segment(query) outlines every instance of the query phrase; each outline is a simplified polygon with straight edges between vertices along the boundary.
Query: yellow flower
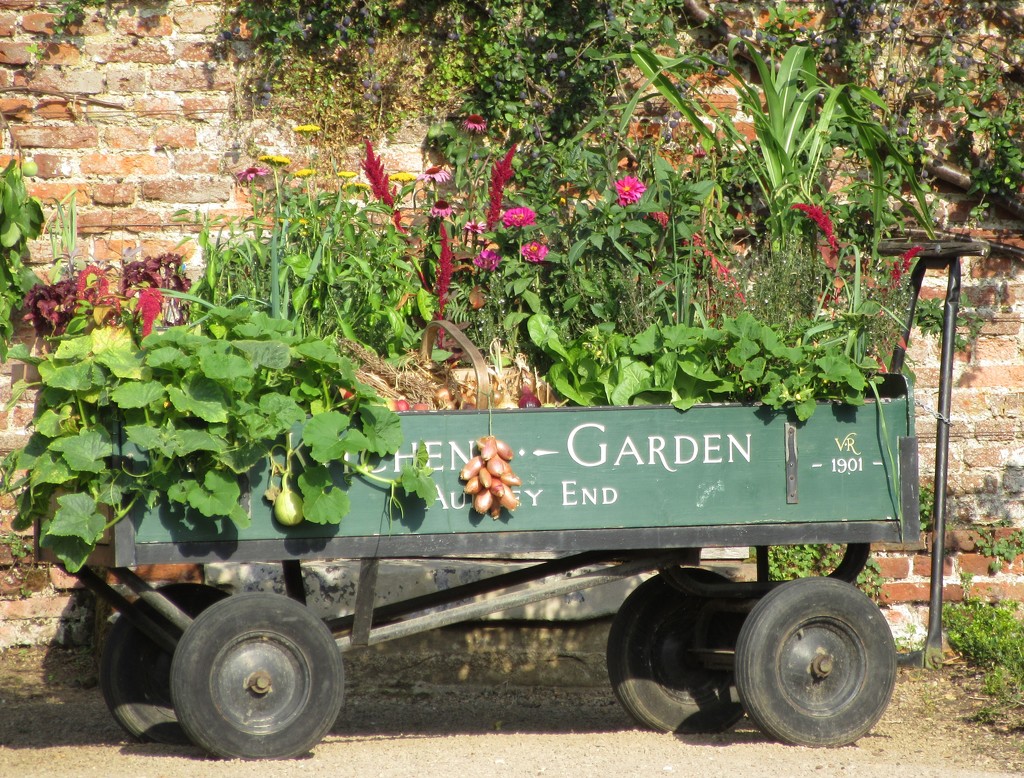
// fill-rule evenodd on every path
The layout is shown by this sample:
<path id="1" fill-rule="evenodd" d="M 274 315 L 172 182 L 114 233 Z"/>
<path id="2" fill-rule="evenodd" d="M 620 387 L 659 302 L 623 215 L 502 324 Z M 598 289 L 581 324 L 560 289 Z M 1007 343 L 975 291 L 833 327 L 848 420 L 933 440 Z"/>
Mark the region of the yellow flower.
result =
<path id="1" fill-rule="evenodd" d="M 291 164 L 291 160 L 289 157 L 277 155 L 261 155 L 258 159 L 259 161 L 268 163 L 279 166 L 285 166 Z"/>
<path id="2" fill-rule="evenodd" d="M 365 190 L 370 188 L 369 184 L 362 182 L 352 182 L 345 185 L 345 188 L 349 190 Z"/>
<path id="3" fill-rule="evenodd" d="M 390 179 L 401 183 L 404 183 L 412 181 L 416 179 L 415 175 L 411 173 L 403 171 L 403 172 L 394 173 L 390 177 Z"/>
<path id="4" fill-rule="evenodd" d="M 320 126 L 313 124 L 305 124 L 293 127 L 293 131 L 300 133 L 314 133 L 320 131 Z"/>
<path id="5" fill-rule="evenodd" d="M 294 171 L 293 175 L 296 177 L 301 178 L 307 177 L 315 174 L 315 170 L 311 168 L 301 168 L 301 169 Z"/>
<path id="6" fill-rule="evenodd" d="M 337 174 L 338 178 L 349 179 L 353 178 L 359 175 L 355 172 L 349 171 L 340 171 Z"/>

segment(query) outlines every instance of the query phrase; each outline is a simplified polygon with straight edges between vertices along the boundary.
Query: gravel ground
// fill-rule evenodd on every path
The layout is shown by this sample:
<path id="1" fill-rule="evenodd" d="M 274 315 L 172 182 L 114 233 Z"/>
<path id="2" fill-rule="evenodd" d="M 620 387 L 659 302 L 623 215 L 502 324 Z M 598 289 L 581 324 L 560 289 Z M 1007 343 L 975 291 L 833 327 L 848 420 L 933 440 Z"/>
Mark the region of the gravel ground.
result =
<path id="1" fill-rule="evenodd" d="M 59 774 L 177 778 L 204 776 L 292 776 L 322 774 L 393 776 L 601 776 L 684 775 L 688 776 L 791 775 L 915 777 L 1018 776 L 1024 772 L 1024 738 L 1019 730 L 1002 732 L 973 723 L 970 718 L 985 704 L 962 669 L 951 667 L 935 672 L 902 670 L 892 704 L 875 730 L 854 746 L 836 749 L 811 749 L 781 745 L 767 740 L 744 719 L 732 731 L 716 736 L 680 737 L 637 730 L 607 688 L 567 689 L 510 686 L 437 686 L 425 684 L 383 688 L 366 680 L 349 677 L 345 708 L 331 732 L 309 757 L 283 762 L 213 761 L 197 748 L 135 743 L 125 737 L 108 712 L 97 689 L 93 659 L 89 652 L 13 648 L 0 654 L 0 776 L 48 776 Z"/>

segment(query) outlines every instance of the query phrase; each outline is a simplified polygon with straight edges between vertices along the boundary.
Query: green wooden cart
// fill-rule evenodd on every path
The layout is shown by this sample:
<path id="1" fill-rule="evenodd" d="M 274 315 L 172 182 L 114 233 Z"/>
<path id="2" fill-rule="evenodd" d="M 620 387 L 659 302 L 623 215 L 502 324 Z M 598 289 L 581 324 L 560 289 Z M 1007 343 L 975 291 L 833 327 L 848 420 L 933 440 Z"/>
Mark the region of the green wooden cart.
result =
<path id="1" fill-rule="evenodd" d="M 131 602 L 86 566 L 80 580 L 119 610 L 102 655 L 101 688 L 114 717 L 131 734 L 150 741 L 191 741 L 218 756 L 277 759 L 305 753 L 328 733 L 343 703 L 343 652 L 641 574 L 652 574 L 624 601 L 611 626 L 607 654 L 609 675 L 618 699 L 639 724 L 678 733 L 726 730 L 746 712 L 767 734 L 788 742 L 815 746 L 852 743 L 878 722 L 895 683 L 897 656 L 889 628 L 878 607 L 852 584 L 866 563 L 871 542 L 918 541 L 918 458 L 911 387 L 893 374 L 861 406 L 821 405 L 807 422 L 760 406 L 725 404 L 692 407 L 560 408 L 400 414 L 406 446 L 378 464 L 382 473 L 393 472 L 422 445 L 434 470 L 437 502 L 394 505 L 388 491 L 364 479 L 337 475 L 351 499 L 352 511 L 337 525 L 279 526 L 263 498 L 269 473 L 257 468 L 244 480 L 243 506 L 253 519 L 248 529 L 159 506 L 121 521 L 92 558 L 135 595 Z M 385 558 L 514 557 L 543 559 L 513 572 L 381 607 L 374 606 L 378 562 Z M 216 588 L 188 583 L 152 589 L 130 569 L 144 563 L 281 561 L 287 596 L 259 592 L 227 596 Z M 478 437 L 492 433 L 512 445 L 520 506 L 496 520 L 471 510 L 458 475 Z M 306 609 L 301 564 L 318 559 L 362 560 L 353 615 L 322 621 Z M 846 555 L 831 576 L 780 583 L 768 580 L 768 546 L 806 543 L 845 543 Z M 738 584 L 700 566 L 701 548 L 734 546 L 756 548 L 759 580 Z M 927 263 L 915 270 L 917 292 Z M 944 259 L 951 277 L 960 263 Z"/>

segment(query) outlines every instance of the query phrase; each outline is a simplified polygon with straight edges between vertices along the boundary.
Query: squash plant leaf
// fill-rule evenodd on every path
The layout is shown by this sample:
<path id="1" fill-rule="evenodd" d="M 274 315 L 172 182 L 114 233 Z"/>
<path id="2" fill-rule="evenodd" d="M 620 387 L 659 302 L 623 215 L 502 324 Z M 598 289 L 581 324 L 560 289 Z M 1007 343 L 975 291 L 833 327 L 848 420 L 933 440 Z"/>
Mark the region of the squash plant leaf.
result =
<path id="1" fill-rule="evenodd" d="M 298 476 L 297 482 L 303 498 L 303 513 L 305 520 L 315 524 L 339 524 L 341 520 L 350 510 L 350 500 L 348 494 L 342 489 L 334 485 L 328 468 L 324 466 L 316 466 L 306 470 Z"/>

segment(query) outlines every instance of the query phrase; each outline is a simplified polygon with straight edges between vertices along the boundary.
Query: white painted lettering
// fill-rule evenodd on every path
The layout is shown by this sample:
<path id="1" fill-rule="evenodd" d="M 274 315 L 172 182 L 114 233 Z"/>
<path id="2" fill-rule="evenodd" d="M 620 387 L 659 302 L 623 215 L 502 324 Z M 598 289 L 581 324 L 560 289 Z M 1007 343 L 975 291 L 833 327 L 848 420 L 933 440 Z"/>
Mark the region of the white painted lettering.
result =
<path id="1" fill-rule="evenodd" d="M 699 451 L 699 444 L 693 437 L 685 435 L 677 435 L 675 438 L 675 465 L 685 465 L 694 462 L 698 455 Z M 688 458 L 684 459 L 682 454 L 684 440 L 690 447 L 690 452 Z"/>
<path id="2" fill-rule="evenodd" d="M 734 462 L 734 452 L 738 453 L 748 464 L 751 460 L 751 434 L 747 432 L 746 439 L 746 448 L 744 449 L 739 441 L 731 434 L 728 435 L 729 449 L 729 463 Z"/>
<path id="3" fill-rule="evenodd" d="M 522 489 L 523 493 L 527 495 L 530 499 L 532 508 L 537 506 L 537 501 L 543 490 L 539 490 L 533 491 L 526 489 Z"/>
<path id="4" fill-rule="evenodd" d="M 443 465 L 441 462 L 441 449 L 442 443 L 439 441 L 425 441 L 424 443 L 427 453 L 427 465 L 433 469 L 439 471 L 443 470 Z"/>
<path id="5" fill-rule="evenodd" d="M 582 490 L 582 505 L 593 504 L 598 504 L 598 488 L 588 488 L 584 487 Z"/>
<path id="6" fill-rule="evenodd" d="M 595 423 L 587 423 L 578 426 L 570 432 L 567 442 L 567 450 L 571 459 L 578 464 L 584 467 L 596 467 L 605 464 L 607 445 L 601 442 L 597 447 L 598 453 L 598 459 L 585 459 L 580 456 L 576 449 L 576 435 L 585 429 L 593 428 L 603 433 L 605 430 L 605 426 Z"/>
<path id="7" fill-rule="evenodd" d="M 462 491 L 453 491 L 449 493 L 450 508 L 455 509 L 461 509 L 466 507 L 467 495 Z"/>
<path id="8" fill-rule="evenodd" d="M 647 464 L 654 465 L 656 457 L 667 472 L 675 472 L 675 470 L 668 465 L 664 453 L 664 449 L 666 442 L 664 438 L 660 436 L 652 436 L 648 438 L 649 446 L 649 460 Z"/>
<path id="9" fill-rule="evenodd" d="M 445 498 L 445 494 L 442 490 L 440 486 L 435 484 L 437 499 L 440 505 L 443 510 L 448 510 L 449 506 Z"/>
<path id="10" fill-rule="evenodd" d="M 472 450 L 472 442 L 470 443 L 467 451 L 463 451 L 455 441 L 449 441 L 450 459 L 450 469 L 454 471 L 462 469 L 462 466 L 469 462 L 470 456 L 468 452 Z"/>
<path id="11" fill-rule="evenodd" d="M 637 465 L 643 465 L 644 463 L 640 454 L 631 438 L 628 435 L 624 440 L 614 464 L 615 468 L 619 466 L 624 456 L 630 456 L 635 459 Z"/>
<path id="12" fill-rule="evenodd" d="M 607 505 L 613 504 L 617 501 L 618 493 L 616 489 L 612 487 L 602 487 L 602 504 Z"/>
<path id="13" fill-rule="evenodd" d="M 562 481 L 562 506 L 573 506 L 578 504 L 575 488 L 576 482 L 574 481 Z"/>
<path id="14" fill-rule="evenodd" d="M 704 434 L 704 457 L 703 462 L 707 464 L 718 463 L 722 463 L 723 460 L 720 454 L 720 448 L 721 434 Z M 718 458 L 712 458 L 713 452 Z"/>

